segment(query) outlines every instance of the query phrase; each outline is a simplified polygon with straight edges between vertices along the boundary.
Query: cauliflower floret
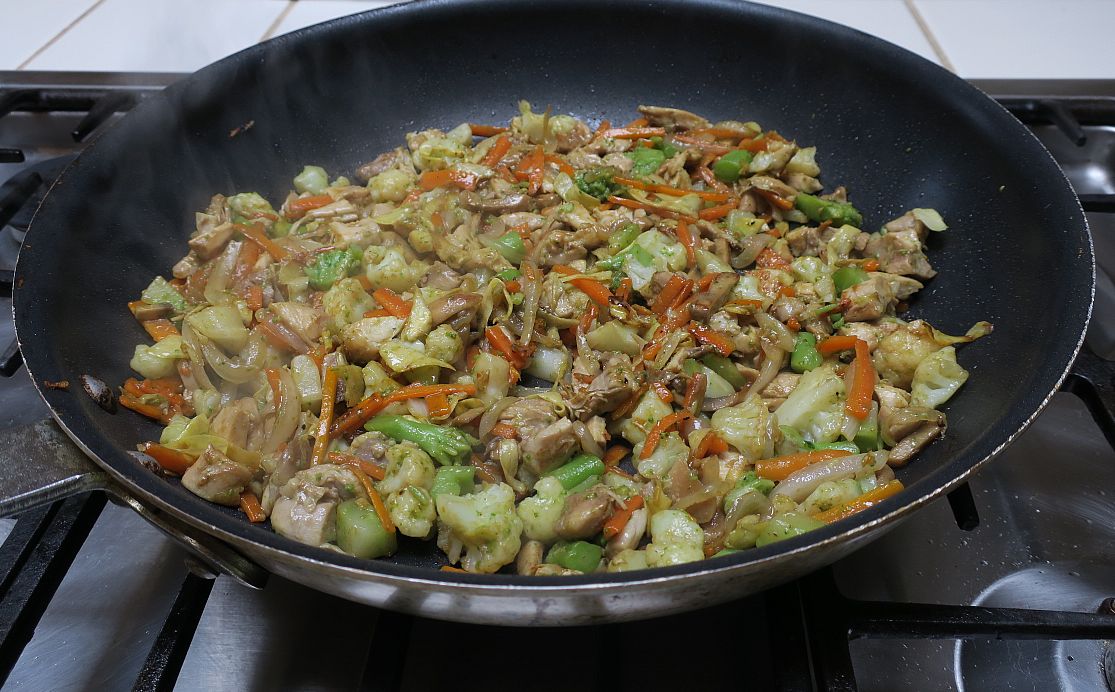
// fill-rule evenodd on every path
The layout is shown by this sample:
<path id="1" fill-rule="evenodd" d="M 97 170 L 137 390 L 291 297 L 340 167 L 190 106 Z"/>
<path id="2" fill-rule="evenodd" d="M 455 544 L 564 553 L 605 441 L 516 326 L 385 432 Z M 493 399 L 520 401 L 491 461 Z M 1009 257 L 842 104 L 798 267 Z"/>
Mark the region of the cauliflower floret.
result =
<path id="1" fill-rule="evenodd" d="M 463 544 L 466 552 L 460 562 L 463 569 L 470 572 L 493 573 L 503 566 L 513 562 L 520 548 L 523 523 L 515 511 L 514 492 L 507 484 L 499 483 L 472 495 L 456 496 L 447 493 L 438 495 L 436 501 L 439 524 L 438 546 L 445 550 L 456 540 Z"/>
<path id="2" fill-rule="evenodd" d="M 606 568 L 607 572 L 619 572 L 645 569 L 649 567 L 647 553 L 643 550 L 626 549 L 612 557 L 608 562 Z"/>
<path id="3" fill-rule="evenodd" d="M 943 347 L 934 338 L 932 327 L 922 319 L 903 325 L 880 340 L 873 354 L 873 362 L 880 376 L 894 386 L 906 389 L 910 388 L 917 366 L 929 356 Z"/>
<path id="4" fill-rule="evenodd" d="M 835 371 L 831 364 L 826 364 L 802 375 L 796 387 L 775 412 L 778 422 L 796 429 L 815 443 L 833 442 L 839 434 L 844 421 L 843 398 L 845 388 L 843 380 Z"/>
<path id="5" fill-rule="evenodd" d="M 664 510 L 653 514 L 650 523 L 651 542 L 646 549 L 646 564 L 651 567 L 674 565 L 704 559 L 703 547 L 704 537 L 702 529 L 688 513 L 678 510 Z"/>
<path id="6" fill-rule="evenodd" d="M 750 459 L 759 459 L 769 455 L 767 444 L 767 432 L 770 414 L 765 403 L 757 394 L 752 394 L 744 401 L 738 405 L 719 409 L 713 415 L 711 419 L 712 426 L 720 438 Z"/>
<path id="7" fill-rule="evenodd" d="M 463 345 L 460 335 L 448 325 L 444 324 L 431 331 L 425 340 L 426 354 L 431 357 L 445 362 L 452 363 L 458 359 L 463 351 Z"/>
<path id="8" fill-rule="evenodd" d="M 555 477 L 544 477 L 535 484 L 536 495 L 522 499 L 516 510 L 523 524 L 523 533 L 528 539 L 550 544 L 557 540 L 555 525 L 563 510 L 566 494 L 564 487 Z"/>
<path id="9" fill-rule="evenodd" d="M 393 338 L 401 329 L 404 323 L 402 319 L 391 316 L 361 318 L 352 323 L 342 327 L 339 336 L 343 352 L 350 361 L 357 363 L 368 363 L 377 357 L 380 347 Z"/>
<path id="10" fill-rule="evenodd" d="M 391 168 L 371 178 L 367 186 L 371 193 L 372 202 L 401 202 L 405 197 L 414 181 L 414 176 L 396 168 Z"/>
<path id="11" fill-rule="evenodd" d="M 641 443 L 645 440 L 647 432 L 652 428 L 657 421 L 672 413 L 672 407 L 668 404 L 661 401 L 653 390 L 649 390 L 639 402 L 628 419 L 624 420 L 620 427 L 620 432 L 623 437 L 633 444 Z"/>
<path id="12" fill-rule="evenodd" d="M 373 308 L 374 303 L 371 297 L 362 287 L 359 281 L 353 278 L 345 278 L 332 285 L 324 295 L 322 305 L 325 312 L 332 320 L 334 325 L 337 329 L 361 320 L 365 312 Z"/>
<path id="13" fill-rule="evenodd" d="M 653 478 L 664 479 L 675 463 L 680 459 L 687 459 L 690 451 L 677 433 L 668 433 L 661 437 L 658 444 L 651 455 L 645 459 L 641 458 L 642 445 L 637 445 L 633 451 L 637 460 L 636 467 L 639 474 L 646 478 Z"/>
<path id="14" fill-rule="evenodd" d="M 955 347 L 947 346 L 929 356 L 918 365 L 913 377 L 912 384 L 911 405 L 917 407 L 936 408 L 946 402 L 968 379 L 968 372 L 956 362 Z"/>
<path id="15" fill-rule="evenodd" d="M 427 489 L 414 485 L 410 485 L 403 489 L 389 494 L 385 499 L 385 504 L 392 520 L 401 534 L 417 538 L 424 538 L 429 535 L 436 517 L 436 511 L 433 499 L 430 493 Z"/>
<path id="16" fill-rule="evenodd" d="M 404 441 L 390 447 L 386 453 L 387 467 L 384 480 L 378 483 L 377 488 L 381 493 L 391 493 L 402 490 L 408 485 L 415 486 L 428 490 L 432 484 L 437 470 L 428 454 L 412 442 Z"/>
<path id="17" fill-rule="evenodd" d="M 427 271 L 428 265 L 420 260 L 408 261 L 402 251 L 396 247 L 369 246 L 364 252 L 363 258 L 366 265 L 366 276 L 373 289 L 386 287 L 400 293 L 411 289 Z"/>

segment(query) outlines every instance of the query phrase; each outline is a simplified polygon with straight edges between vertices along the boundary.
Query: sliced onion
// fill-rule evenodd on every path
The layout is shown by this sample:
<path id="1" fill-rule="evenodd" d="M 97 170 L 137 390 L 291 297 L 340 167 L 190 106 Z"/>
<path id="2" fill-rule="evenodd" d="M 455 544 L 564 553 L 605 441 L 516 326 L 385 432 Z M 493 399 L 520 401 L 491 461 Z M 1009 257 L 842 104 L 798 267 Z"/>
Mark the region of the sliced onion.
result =
<path id="1" fill-rule="evenodd" d="M 263 443 L 262 448 L 263 453 L 271 453 L 277 451 L 283 444 L 288 442 L 297 430 L 301 411 L 301 399 L 298 390 L 288 369 L 284 367 L 278 369 L 280 382 L 279 391 L 281 400 L 275 416 L 275 421 L 271 431 Z"/>
<path id="2" fill-rule="evenodd" d="M 200 345 L 194 332 L 188 321 L 182 321 L 182 331 L 184 350 L 191 364 L 191 372 L 197 383 L 199 389 L 217 390 L 208 376 Z"/>
<path id="3" fill-rule="evenodd" d="M 581 445 L 582 451 L 603 459 L 605 453 L 601 446 L 592 436 L 584 422 L 577 421 L 573 423 L 574 431 Z"/>
<path id="4" fill-rule="evenodd" d="M 828 481 L 838 481 L 851 478 L 868 469 L 875 472 L 886 463 L 887 452 L 873 452 L 866 454 L 844 456 L 807 466 L 792 474 L 776 486 L 771 493 L 771 497 L 786 496 L 799 503 L 803 501 L 821 484 Z"/>
<path id="5" fill-rule="evenodd" d="M 520 343 L 525 346 L 529 343 L 532 337 L 540 300 L 542 286 L 541 273 L 531 260 L 526 260 L 522 263 L 523 273 L 520 281 L 524 297 L 522 303 L 523 327 Z"/>
<path id="6" fill-rule="evenodd" d="M 226 289 L 233 274 L 242 244 L 242 241 L 230 241 L 214 263 L 206 282 L 203 293 L 206 300 L 211 304 L 216 305 L 223 304 L 222 294 Z"/>
<path id="7" fill-rule="evenodd" d="M 755 317 L 762 332 L 761 336 L 772 345 L 786 352 L 792 352 L 794 348 L 795 340 L 789 329 L 781 322 L 765 312 L 757 311 Z"/>
<path id="8" fill-rule="evenodd" d="M 253 335 L 239 357 L 235 358 L 230 358 L 226 356 L 214 345 L 206 339 L 199 339 L 205 360 L 217 375 L 228 382 L 236 384 L 242 384 L 248 382 L 260 374 L 263 362 L 265 350 L 262 338 L 257 335 Z"/>
<path id="9" fill-rule="evenodd" d="M 773 380 L 782 369 L 785 356 L 787 352 L 781 348 L 764 346 L 765 359 L 760 369 L 759 375 L 753 383 L 747 389 L 747 395 L 753 393 L 757 395 L 761 394 L 762 390 Z"/>
<path id="10" fill-rule="evenodd" d="M 498 421 L 499 417 L 506 409 L 519 400 L 517 397 L 504 397 L 495 403 L 484 413 L 479 422 L 478 431 L 481 440 L 486 441 L 493 427 Z"/>

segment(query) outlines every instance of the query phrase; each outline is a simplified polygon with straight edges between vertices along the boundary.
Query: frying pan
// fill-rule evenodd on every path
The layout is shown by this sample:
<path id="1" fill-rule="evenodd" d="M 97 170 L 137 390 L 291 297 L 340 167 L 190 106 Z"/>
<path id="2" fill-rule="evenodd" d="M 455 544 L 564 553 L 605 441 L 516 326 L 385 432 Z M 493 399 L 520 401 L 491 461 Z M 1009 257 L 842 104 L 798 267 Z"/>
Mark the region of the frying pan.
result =
<path id="1" fill-rule="evenodd" d="M 718 0 L 659 0 L 637 3 L 576 0 L 443 2 L 430 0 L 349 17 L 283 36 L 220 61 L 147 100 L 86 150 L 56 182 L 38 212 L 18 261 L 14 302 L 18 336 L 28 369 L 37 384 L 91 374 L 112 385 L 126 379 L 133 346 L 146 339 L 125 304 L 184 254 L 194 215 L 214 193 L 253 190 L 278 200 L 301 165 L 312 162 L 339 174 L 398 144 L 407 131 L 468 121 L 505 122 L 520 98 L 585 118 L 624 121 L 639 103 L 672 105 L 716 119 L 753 119 L 817 150 L 827 186 L 846 185 L 871 230 L 913 207 L 936 207 L 952 227 L 930 239 L 930 258 L 940 273 L 921 293 L 910 312 L 953 334 L 984 318 L 994 323 L 996 332 L 959 352 L 971 379 L 948 407 L 949 432 L 898 473 L 907 490 L 868 511 L 797 538 L 712 560 L 640 572 L 553 578 L 445 573 L 434 545 L 410 540 L 392 560 L 364 561 L 292 542 L 149 471 L 126 451 L 158 434 L 158 427 L 125 410 L 111 415 L 74 387 L 70 391 L 40 390 L 62 429 L 97 465 L 113 492 L 206 555 L 207 561 L 250 582 L 260 569 L 348 599 L 432 617 L 491 624 L 580 624 L 646 617 L 722 602 L 814 570 L 860 547 L 962 481 L 1018 435 L 1057 391 L 1082 342 L 1094 290 L 1094 257 L 1084 214 L 1057 164 L 1021 124 L 977 89 L 918 56 L 860 32 L 780 9 Z M 8 510 L 92 484 L 91 475 L 75 471 L 49 489 L 6 504 Z M 8 467 L 46 478 L 14 453 Z"/>

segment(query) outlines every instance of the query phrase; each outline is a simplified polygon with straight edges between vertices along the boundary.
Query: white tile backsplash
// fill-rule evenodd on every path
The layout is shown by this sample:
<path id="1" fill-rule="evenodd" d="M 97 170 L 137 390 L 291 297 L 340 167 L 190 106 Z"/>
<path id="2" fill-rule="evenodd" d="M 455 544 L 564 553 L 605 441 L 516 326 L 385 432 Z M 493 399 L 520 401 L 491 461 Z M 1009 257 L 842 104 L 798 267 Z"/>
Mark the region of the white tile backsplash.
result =
<path id="1" fill-rule="evenodd" d="M 95 4 L 97 0 L 50 0 L 46 2 L 27 0 L 0 0 L 0 27 L 5 27 L 0 45 L 0 70 L 15 70 L 43 46 Z"/>
<path id="2" fill-rule="evenodd" d="M 903 0 L 758 0 L 762 3 L 815 16 L 871 34 L 907 49 L 938 64 L 942 63 Z"/>
<path id="3" fill-rule="evenodd" d="M 958 74 L 966 78 L 1038 78 L 1056 79 L 1115 78 L 1115 44 L 1111 41 L 1115 27 L 1115 0 L 913 0 Z"/>
<path id="4" fill-rule="evenodd" d="M 296 2 L 279 24 L 271 35 L 276 36 L 329 20 L 379 7 L 390 5 L 396 3 L 388 0 L 301 0 Z"/>
<path id="5" fill-rule="evenodd" d="M 105 0 L 102 4 L 27 65 L 27 69 L 48 70 L 190 72 L 258 42 L 287 5 L 284 0 L 245 0 L 235 1 L 213 0 Z"/>

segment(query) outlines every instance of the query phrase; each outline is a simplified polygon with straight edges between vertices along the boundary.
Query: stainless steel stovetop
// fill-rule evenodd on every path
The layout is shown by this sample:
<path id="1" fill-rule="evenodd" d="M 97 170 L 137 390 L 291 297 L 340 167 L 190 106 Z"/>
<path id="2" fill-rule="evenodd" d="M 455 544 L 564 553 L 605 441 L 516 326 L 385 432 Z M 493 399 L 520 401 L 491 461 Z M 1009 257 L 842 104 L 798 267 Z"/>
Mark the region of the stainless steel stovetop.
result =
<path id="1" fill-rule="evenodd" d="M 887 535 L 825 572 L 754 598 L 692 614 L 624 625 L 556 630 L 474 627 L 407 618 L 350 603 L 273 577 L 263 591 L 253 591 L 220 577 L 212 587 L 187 574 L 182 550 L 130 511 L 109 503 L 101 513 L 5 682 L 3 690 L 169 688 L 175 682 L 149 677 L 168 663 L 181 662 L 176 689 L 473 689 L 662 689 L 724 683 L 755 689 L 966 690 L 1106 690 L 1103 641 L 1019 641 L 927 639 L 871 638 L 825 642 L 826 615 L 841 616 L 845 598 L 873 601 L 988 606 L 1095 612 L 1115 589 L 1115 453 L 1079 399 L 1060 393 L 1031 429 L 969 483 L 972 506 L 963 492 L 931 505 Z M 0 72 L 0 183 L 28 166 L 78 149 L 70 133 L 92 123 L 85 111 L 4 113 L 11 87 L 102 87 L 118 95 L 103 115 L 109 121 L 133 99 L 170 82 L 176 75 L 59 75 Z M 1005 96 L 1091 97 L 1110 111 L 1106 124 L 1084 124 L 1085 146 L 1077 146 L 1058 125 L 1057 101 L 1040 104 L 1032 129 L 1058 159 L 1080 194 L 1115 194 L 1115 82 L 983 82 L 985 92 Z M 1101 356 L 1115 353 L 1115 218 L 1089 214 L 1102 271 L 1090 344 Z M 24 370 L 0 383 L 0 431 L 47 416 Z M 11 267 L 23 233 L 16 227 L 0 227 L 0 272 Z M 841 650 L 850 655 L 852 675 L 817 675 Z M 166 633 L 191 626 L 190 608 L 200 613 L 195 635 L 181 642 Z M 802 595 L 822 613 L 800 627 Z M 24 151 L 24 163 L 3 163 L 5 146 Z M 11 338 L 11 319 L 0 320 L 0 352 Z M 0 520 L 0 540 L 13 530 L 14 520 Z M 1 312 L 10 313 L 10 298 L 2 298 Z M 0 596 L 13 586 L 0 577 Z M 0 607 L 0 626 L 12 617 Z M 833 578 L 843 597 L 828 591 Z M 0 211 L 9 190 L 0 187 Z"/>

